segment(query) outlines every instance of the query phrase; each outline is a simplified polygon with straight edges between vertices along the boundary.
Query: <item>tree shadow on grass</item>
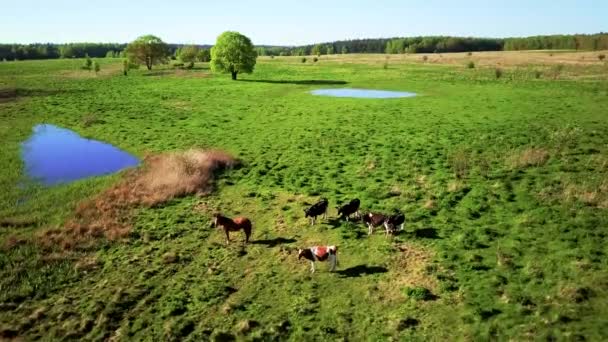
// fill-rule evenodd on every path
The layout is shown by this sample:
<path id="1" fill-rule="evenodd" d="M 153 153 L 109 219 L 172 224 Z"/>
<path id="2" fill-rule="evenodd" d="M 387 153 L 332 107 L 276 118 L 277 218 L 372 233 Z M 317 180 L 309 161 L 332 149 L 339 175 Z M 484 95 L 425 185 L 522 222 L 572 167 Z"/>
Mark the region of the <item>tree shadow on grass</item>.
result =
<path id="1" fill-rule="evenodd" d="M 273 239 L 269 239 L 252 241 L 251 244 L 254 244 L 265 245 L 269 247 L 274 247 L 278 245 L 283 244 L 293 243 L 297 241 L 296 239 L 290 238 L 285 238 L 280 237 Z"/>
<path id="2" fill-rule="evenodd" d="M 237 81 L 246 82 L 268 83 L 275 84 L 285 84 L 306 85 L 344 85 L 349 83 L 341 80 L 277 80 L 255 79 L 240 79 Z"/>
<path id="3" fill-rule="evenodd" d="M 357 266 L 352 267 L 342 270 L 335 272 L 342 277 L 360 277 L 364 275 L 369 275 L 388 272 L 387 267 L 377 266 L 357 265 Z"/>

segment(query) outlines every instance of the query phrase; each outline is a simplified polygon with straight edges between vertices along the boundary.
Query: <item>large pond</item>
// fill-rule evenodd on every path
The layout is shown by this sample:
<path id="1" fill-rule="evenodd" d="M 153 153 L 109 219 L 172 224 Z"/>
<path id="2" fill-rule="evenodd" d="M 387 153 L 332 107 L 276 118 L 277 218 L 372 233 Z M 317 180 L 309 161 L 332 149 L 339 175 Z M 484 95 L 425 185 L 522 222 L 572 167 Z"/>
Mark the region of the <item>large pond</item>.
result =
<path id="1" fill-rule="evenodd" d="M 403 98 L 416 96 L 416 93 L 397 91 L 376 90 L 370 89 L 339 88 L 334 88 L 332 89 L 319 89 L 311 91 L 312 95 L 325 96 L 335 97 L 358 98 L 378 98 L 382 99 L 393 98 Z"/>
<path id="2" fill-rule="evenodd" d="M 126 168 L 135 166 L 139 164 L 138 158 L 107 143 L 84 138 L 70 130 L 47 124 L 42 124 L 34 127 L 33 134 L 22 146 L 22 157 L 25 164 L 26 173 L 30 178 L 48 185 L 67 182 L 89 177 L 110 174 Z"/>

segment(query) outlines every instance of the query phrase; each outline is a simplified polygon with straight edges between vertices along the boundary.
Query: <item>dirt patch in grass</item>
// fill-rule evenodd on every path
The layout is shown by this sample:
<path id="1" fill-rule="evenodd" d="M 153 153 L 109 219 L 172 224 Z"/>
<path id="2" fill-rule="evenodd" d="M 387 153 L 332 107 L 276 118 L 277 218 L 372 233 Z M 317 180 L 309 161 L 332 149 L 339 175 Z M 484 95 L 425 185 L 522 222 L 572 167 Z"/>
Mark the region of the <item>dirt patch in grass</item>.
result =
<path id="1" fill-rule="evenodd" d="M 432 293 L 437 293 L 438 285 L 437 279 L 431 275 L 427 270 L 432 261 L 433 255 L 432 251 L 426 248 L 409 243 L 404 243 L 396 246 L 397 251 L 395 256 L 391 260 L 389 268 L 393 274 L 388 280 L 380 283 L 380 287 L 385 294 L 385 298 L 390 299 L 404 298 L 402 289 L 406 287 L 415 287 L 426 288 Z"/>
<path id="2" fill-rule="evenodd" d="M 97 238 L 104 237 L 110 240 L 116 240 L 127 237 L 131 229 L 132 211 L 140 206 L 155 206 L 177 197 L 191 194 L 206 195 L 212 191 L 214 175 L 218 171 L 232 167 L 238 164 L 238 160 L 226 152 L 215 150 L 191 150 L 184 152 L 153 155 L 145 158 L 141 167 L 126 175 L 125 179 L 113 187 L 105 191 L 97 197 L 82 203 L 77 207 L 75 215 L 63 228 L 49 229 L 39 234 L 38 239 L 41 245 L 48 247 L 60 246 L 64 249 L 70 249 L 76 247 L 85 248 Z"/>

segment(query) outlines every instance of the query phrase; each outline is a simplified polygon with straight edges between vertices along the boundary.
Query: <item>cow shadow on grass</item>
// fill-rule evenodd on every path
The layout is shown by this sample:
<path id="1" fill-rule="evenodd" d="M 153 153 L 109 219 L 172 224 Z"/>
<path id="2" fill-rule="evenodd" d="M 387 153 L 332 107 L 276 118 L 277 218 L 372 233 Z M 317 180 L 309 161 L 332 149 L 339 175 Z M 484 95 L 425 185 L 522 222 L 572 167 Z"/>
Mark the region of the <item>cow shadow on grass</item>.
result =
<path id="1" fill-rule="evenodd" d="M 412 233 L 416 238 L 437 239 L 443 239 L 438 235 L 438 231 L 436 228 L 428 227 L 426 228 L 415 229 Z"/>
<path id="2" fill-rule="evenodd" d="M 256 79 L 241 79 L 238 81 L 245 82 L 270 83 L 273 84 L 284 84 L 305 85 L 344 85 L 349 83 L 342 80 L 278 80 Z"/>
<path id="3" fill-rule="evenodd" d="M 389 272 L 386 267 L 378 266 L 358 265 L 353 267 L 342 270 L 336 271 L 336 273 L 345 278 L 360 277 L 364 275 L 370 275 Z"/>
<path id="4" fill-rule="evenodd" d="M 287 238 L 279 237 L 277 238 L 272 239 L 256 240 L 251 242 L 251 244 L 258 245 L 265 245 L 268 247 L 275 247 L 282 244 L 287 244 L 296 242 L 298 240 L 291 238 Z"/>

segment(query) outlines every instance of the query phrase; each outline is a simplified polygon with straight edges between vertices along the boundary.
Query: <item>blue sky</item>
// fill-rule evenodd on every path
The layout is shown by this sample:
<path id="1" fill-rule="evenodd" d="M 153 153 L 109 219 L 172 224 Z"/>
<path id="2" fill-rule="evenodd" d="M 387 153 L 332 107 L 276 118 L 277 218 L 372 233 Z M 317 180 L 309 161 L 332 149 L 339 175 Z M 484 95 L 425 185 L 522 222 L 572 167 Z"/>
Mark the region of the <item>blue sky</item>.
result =
<path id="1" fill-rule="evenodd" d="M 608 30 L 608 0 L 513 0 L 509 1 L 475 0 L 443 1 L 436 0 L 370 1 L 352 0 L 246 1 L 242 0 L 220 1 L 189 0 L 175 1 L 103 0 L 99 1 L 47 0 L 0 0 L 0 43 L 63 42 L 127 42 L 142 34 L 153 33 L 168 42 L 206 44 L 213 43 L 218 35 L 225 30 L 236 30 L 250 37 L 255 44 L 297 45 L 345 39 L 425 35 L 445 35 L 499 37 L 565 33 L 594 33 Z"/>

